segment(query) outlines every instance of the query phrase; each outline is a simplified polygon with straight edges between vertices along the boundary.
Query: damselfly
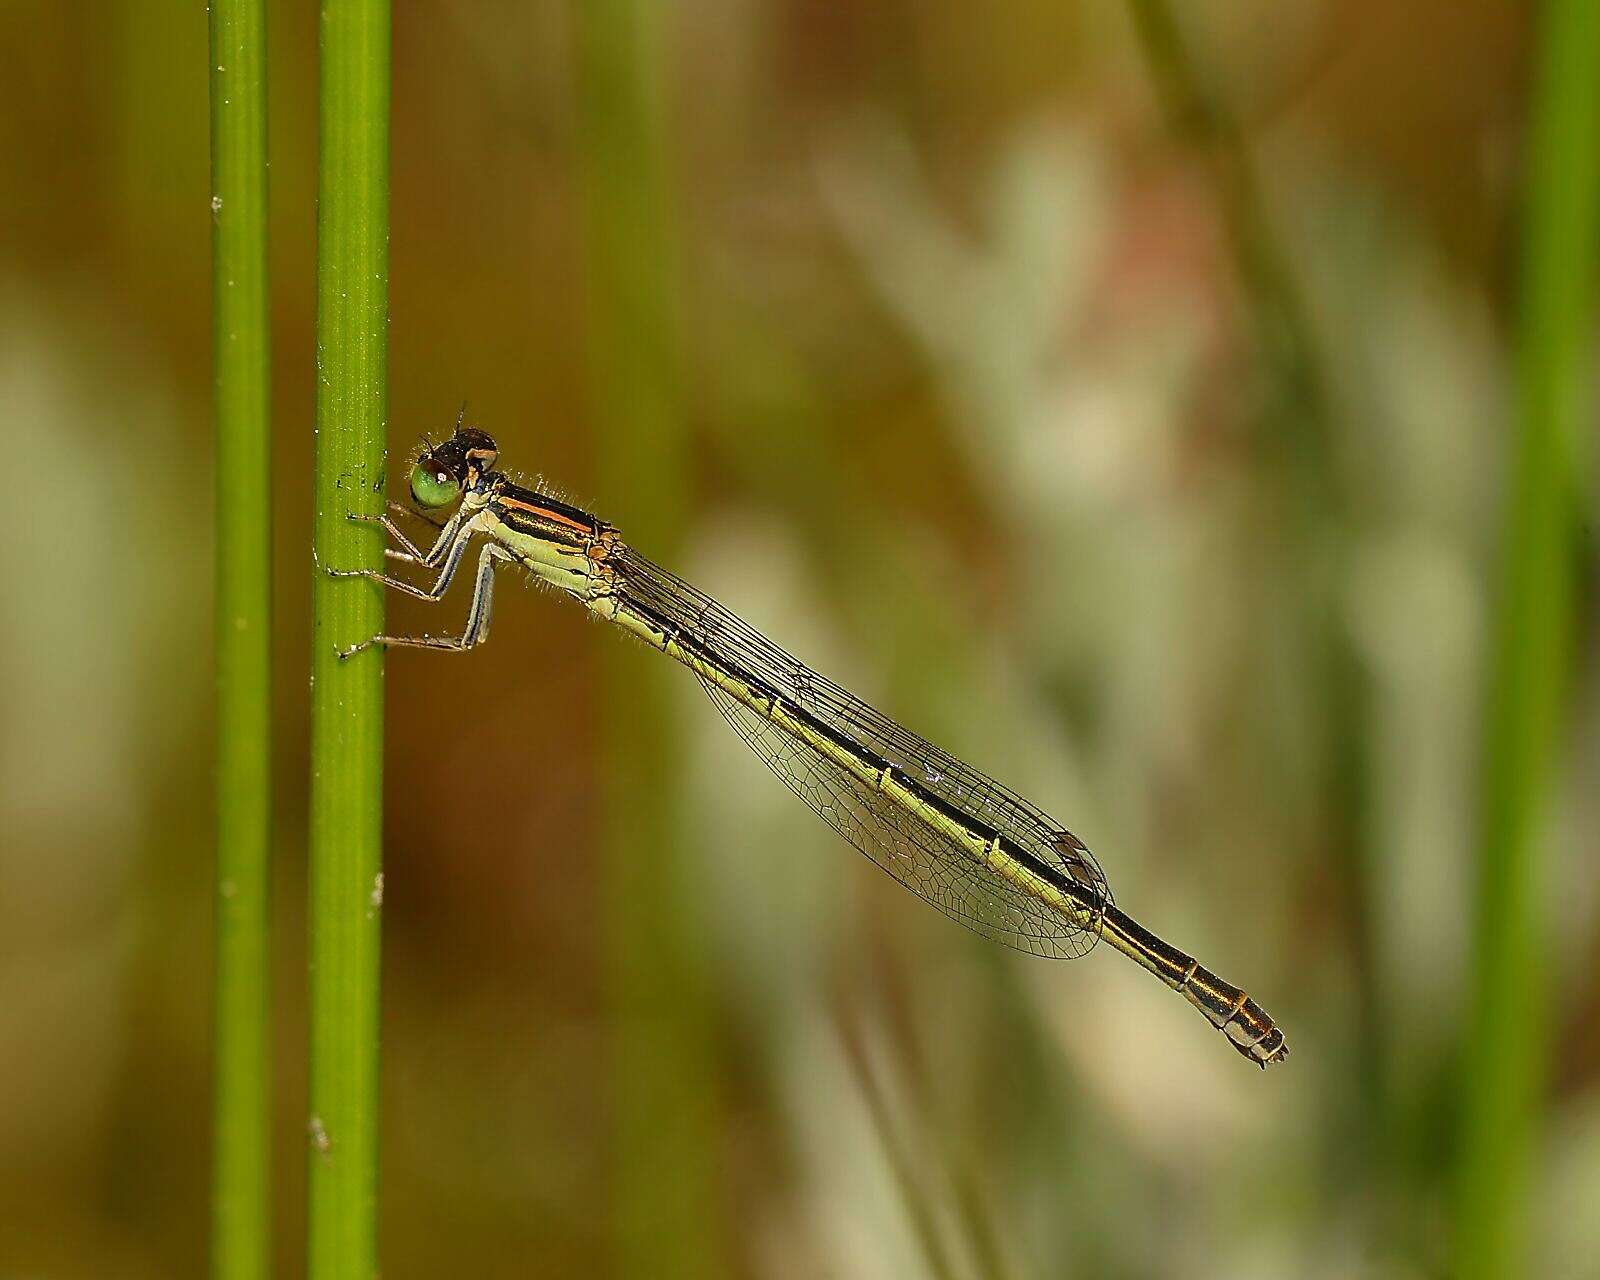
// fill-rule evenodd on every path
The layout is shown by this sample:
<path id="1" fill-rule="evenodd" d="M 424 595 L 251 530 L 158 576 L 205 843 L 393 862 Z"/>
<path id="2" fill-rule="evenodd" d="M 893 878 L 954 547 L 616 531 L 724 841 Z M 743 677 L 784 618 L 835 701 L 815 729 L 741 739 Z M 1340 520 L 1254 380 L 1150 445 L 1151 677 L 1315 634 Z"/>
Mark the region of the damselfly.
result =
<path id="1" fill-rule="evenodd" d="M 1080 957 L 1102 937 L 1185 997 L 1245 1056 L 1263 1067 L 1288 1056 L 1283 1033 L 1256 1003 L 1118 909 L 1098 863 L 1080 840 L 1025 799 L 897 724 L 782 650 L 727 609 L 633 550 L 610 524 L 548 495 L 519 486 L 495 469 L 499 448 L 486 432 L 459 426 L 451 440 L 422 452 L 410 474 L 411 495 L 421 508 L 440 513 L 455 507 L 430 549 L 422 550 L 387 516 L 373 517 L 399 545 L 388 557 L 438 571 L 432 586 L 420 587 L 371 570 L 333 571 L 341 576 L 363 576 L 429 602 L 441 600 L 475 539 L 482 542 L 466 629 L 455 637 L 376 636 L 343 655 L 375 645 L 466 651 L 487 638 L 497 563 L 512 561 L 690 669 L 743 740 L 814 811 L 889 874 L 937 908 L 978 933 L 1034 955 L 1063 958 Z"/>

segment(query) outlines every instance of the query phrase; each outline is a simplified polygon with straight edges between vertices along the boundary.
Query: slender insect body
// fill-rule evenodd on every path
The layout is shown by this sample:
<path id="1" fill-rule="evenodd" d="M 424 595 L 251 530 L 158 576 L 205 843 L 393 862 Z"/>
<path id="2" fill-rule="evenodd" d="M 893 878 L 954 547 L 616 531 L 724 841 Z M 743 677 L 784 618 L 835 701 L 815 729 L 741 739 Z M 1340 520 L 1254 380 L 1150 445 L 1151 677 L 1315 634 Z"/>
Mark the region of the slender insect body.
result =
<path id="1" fill-rule="evenodd" d="M 459 504 L 432 548 L 422 552 L 386 515 L 379 520 L 402 547 L 393 556 L 439 571 L 431 588 L 357 570 L 423 600 L 441 599 L 473 538 L 483 539 L 465 633 L 455 638 L 377 636 L 349 653 L 374 644 L 465 651 L 487 636 L 495 565 L 507 559 L 691 670 L 736 732 L 781 780 L 839 833 L 914 892 L 969 928 L 1031 954 L 1068 958 L 1083 954 L 1101 937 L 1192 1003 L 1240 1053 L 1263 1067 L 1288 1056 L 1282 1032 L 1250 998 L 1138 923 L 1114 904 L 1103 873 L 1083 842 L 1022 797 L 894 722 L 795 659 L 716 602 L 631 550 L 612 526 L 561 500 L 517 486 L 494 469 L 499 449 L 486 433 L 459 426 L 453 438 L 418 457 L 411 476 L 412 495 L 423 508 Z"/>

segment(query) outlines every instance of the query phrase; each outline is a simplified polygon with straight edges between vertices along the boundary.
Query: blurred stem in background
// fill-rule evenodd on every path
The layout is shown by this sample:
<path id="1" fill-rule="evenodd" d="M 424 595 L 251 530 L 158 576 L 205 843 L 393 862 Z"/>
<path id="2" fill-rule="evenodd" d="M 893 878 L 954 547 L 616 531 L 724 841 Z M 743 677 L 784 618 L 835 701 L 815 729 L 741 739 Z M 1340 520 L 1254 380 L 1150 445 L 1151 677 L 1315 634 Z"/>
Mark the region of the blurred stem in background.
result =
<path id="1" fill-rule="evenodd" d="M 1537 1261 L 1529 1256 L 1529 1177 L 1542 1111 L 1550 1010 L 1545 949 L 1547 824 L 1563 729 L 1561 713 L 1572 659 L 1579 503 L 1587 470 L 1580 456 L 1581 428 L 1592 419 L 1592 349 L 1600 177 L 1600 9 L 1590 0 L 1550 0 L 1540 11 L 1531 90 L 1517 339 L 1517 416 L 1506 490 L 1499 591 L 1486 709 L 1482 842 L 1477 893 L 1473 1003 L 1463 1061 L 1462 1145 L 1457 1226 L 1457 1275 L 1490 1278 L 1531 1274 Z"/>
<path id="2" fill-rule="evenodd" d="M 1284 550 L 1286 583 L 1300 598 L 1318 705 L 1324 800 L 1318 822 L 1329 856 L 1340 866 L 1341 911 L 1348 921 L 1359 1004 L 1352 1044 L 1388 1044 L 1374 962 L 1366 858 L 1369 840 L 1366 678 L 1353 648 L 1341 601 L 1348 586 L 1345 554 L 1353 517 L 1342 491 L 1335 449 L 1337 407 L 1305 298 L 1273 223 L 1245 133 L 1226 101 L 1195 61 L 1169 0 L 1128 0 L 1135 28 L 1171 129 L 1201 157 L 1212 183 L 1272 391 L 1262 413 L 1257 443 L 1265 463 L 1282 458 L 1290 501 Z M 1387 1081 L 1384 1054 L 1360 1050 L 1348 1058 L 1356 1088 L 1340 1100 L 1347 1113 L 1331 1158 L 1346 1165 L 1328 1176 L 1341 1181 L 1357 1168 L 1408 1168 L 1412 1162 L 1402 1150 L 1414 1133 Z M 1391 1159 L 1376 1159 L 1368 1148 L 1379 1143 L 1389 1146 Z"/>
<path id="3" fill-rule="evenodd" d="M 607 644 L 603 657 L 604 909 L 613 1031 L 614 1185 L 619 1275 L 710 1277 L 720 1271 L 714 1205 L 715 1132 L 708 1002 L 692 924 L 694 903 L 680 840 L 680 736 L 674 722 L 672 676 L 629 646 Z M 678 303 L 681 253 L 669 142 L 669 71 L 675 60 L 668 29 L 674 10 L 651 0 L 593 0 L 578 7 L 577 31 L 591 385 L 597 425 L 599 484 L 607 509 L 626 513 L 629 533 L 668 563 L 684 520 L 687 448 Z"/>
<path id="4" fill-rule="evenodd" d="M 383 589 L 367 580 L 331 578 L 314 570 L 313 678 L 310 835 L 310 1020 L 308 1273 L 312 1280 L 367 1280 L 378 1273 L 376 1240 L 379 1095 L 379 991 L 383 758 L 383 657 L 376 648 L 341 662 L 335 652 L 382 631 Z M 382 569 L 384 538 L 379 527 L 350 522 L 349 513 L 382 514 L 385 498 L 390 66 L 390 12 L 387 0 L 323 0 L 321 35 L 317 287 L 317 372 L 314 545 L 318 566 Z"/>
<path id="5" fill-rule="evenodd" d="M 1229 244 L 1252 302 L 1257 339 L 1280 384 L 1284 423 L 1293 429 L 1292 443 L 1314 464 L 1325 451 L 1330 406 L 1306 306 L 1287 258 L 1273 230 L 1243 130 L 1222 97 L 1213 91 L 1188 50 L 1168 0 L 1129 0 L 1135 28 L 1170 128 L 1203 157 L 1219 200 Z"/>
<path id="6" fill-rule="evenodd" d="M 266 239 L 266 28 L 263 0 L 213 0 L 210 9 L 210 99 L 213 231 L 213 349 L 216 449 L 215 637 L 217 672 L 217 852 L 215 918 L 212 1246 L 212 1274 L 228 1280 L 255 1280 L 270 1273 L 270 1085 L 269 910 L 272 792 L 270 363 Z"/>

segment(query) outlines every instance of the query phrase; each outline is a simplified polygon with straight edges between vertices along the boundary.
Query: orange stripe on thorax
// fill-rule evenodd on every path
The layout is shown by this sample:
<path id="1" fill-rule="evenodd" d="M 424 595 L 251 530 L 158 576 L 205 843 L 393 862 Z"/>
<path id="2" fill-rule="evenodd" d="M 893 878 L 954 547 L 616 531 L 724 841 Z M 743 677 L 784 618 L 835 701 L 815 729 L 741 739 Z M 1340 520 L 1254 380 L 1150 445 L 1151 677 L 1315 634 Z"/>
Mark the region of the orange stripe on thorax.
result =
<path id="1" fill-rule="evenodd" d="M 562 513 L 540 505 L 510 498 L 500 497 L 497 502 L 504 508 L 524 511 L 554 523 L 561 524 L 585 534 L 593 534 L 593 526 L 577 520 Z"/>

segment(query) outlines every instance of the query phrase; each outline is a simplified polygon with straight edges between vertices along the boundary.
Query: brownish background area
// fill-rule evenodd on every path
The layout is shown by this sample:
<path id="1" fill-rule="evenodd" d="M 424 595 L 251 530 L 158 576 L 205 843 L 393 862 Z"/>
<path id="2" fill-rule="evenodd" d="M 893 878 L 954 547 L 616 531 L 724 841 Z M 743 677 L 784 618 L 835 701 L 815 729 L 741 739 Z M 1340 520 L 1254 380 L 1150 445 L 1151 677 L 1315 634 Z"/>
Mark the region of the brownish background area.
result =
<path id="1" fill-rule="evenodd" d="M 1527 31 L 1520 7 L 1501 3 L 1182 5 L 1178 14 L 1208 96 L 1225 104 L 1252 169 L 1259 226 L 1239 221 L 1238 154 L 1181 114 L 1121 4 L 693 0 L 674 7 L 670 144 L 678 200 L 691 522 L 672 566 L 846 685 L 1055 812 L 1095 849 L 1124 905 L 1260 1000 L 1286 1027 L 1295 1057 L 1260 1077 L 1157 985 L 1107 952 L 1068 966 L 1007 955 L 969 937 L 879 875 L 759 769 L 686 677 L 666 784 L 681 788 L 681 854 L 705 889 L 685 909 L 710 1012 L 704 1032 L 716 1254 L 733 1276 L 1417 1276 L 1442 1268 L 1479 784 L 1479 713 L 1503 456 Z M 17 3 L 0 26 L 0 467 L 10 514 L 0 679 L 0 1276 L 198 1276 L 206 1243 L 210 872 L 209 245 L 205 17 L 200 5 Z M 492 645 L 470 659 L 391 658 L 384 973 L 383 1252 L 387 1277 L 610 1274 L 610 1101 L 619 1073 L 605 976 L 611 908 L 596 846 L 608 751 L 597 714 L 610 634 L 505 576 Z M 390 413 L 395 468 L 420 432 L 446 431 L 464 398 L 512 468 L 611 519 L 653 555 L 652 532 L 607 500 L 589 376 L 574 37 L 566 4 L 417 2 L 395 8 Z M 315 207 L 316 6 L 276 5 L 271 24 L 271 182 L 278 650 L 279 1273 L 299 1275 L 304 1173 L 304 880 Z M 1589 1274 L 1600 1173 L 1594 850 L 1600 711 L 1589 660 L 1572 695 L 1571 752 L 1553 817 L 1559 1071 L 1531 1210 L 1545 1275 Z M 1286 357 L 1279 286 L 1299 309 Z M 1282 273 L 1266 286 L 1243 265 L 1256 253 Z"/>

